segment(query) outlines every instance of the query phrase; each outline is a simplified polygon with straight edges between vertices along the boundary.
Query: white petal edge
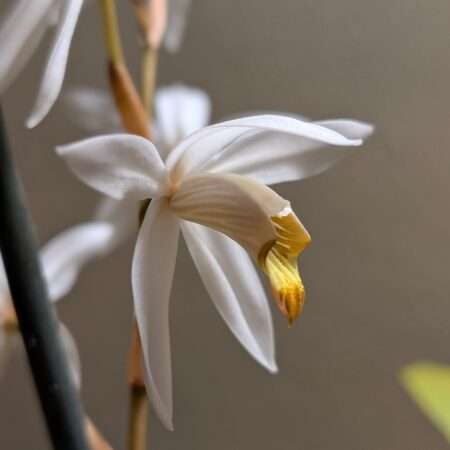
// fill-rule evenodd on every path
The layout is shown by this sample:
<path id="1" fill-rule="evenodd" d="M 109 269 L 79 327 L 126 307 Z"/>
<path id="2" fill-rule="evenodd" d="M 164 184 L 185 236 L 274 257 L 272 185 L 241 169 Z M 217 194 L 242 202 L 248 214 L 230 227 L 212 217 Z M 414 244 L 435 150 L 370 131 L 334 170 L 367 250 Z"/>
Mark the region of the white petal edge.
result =
<path id="1" fill-rule="evenodd" d="M 66 356 L 73 382 L 77 390 L 80 391 L 81 389 L 82 378 L 81 375 L 81 361 L 76 343 L 71 333 L 67 327 L 61 322 L 59 324 L 59 329 L 64 351 Z"/>
<path id="2" fill-rule="evenodd" d="M 113 231 L 112 236 L 106 248 L 106 253 L 112 251 L 125 242 L 132 236 L 136 236 L 139 228 L 139 219 L 140 205 L 137 201 L 127 199 L 117 200 L 107 197 L 102 200 L 99 204 L 96 211 L 94 220 L 98 221 L 107 222 L 112 225 Z"/>
<path id="3" fill-rule="evenodd" d="M 319 142 L 323 145 L 328 144 L 342 146 L 357 146 L 362 144 L 362 139 L 349 139 L 333 130 L 310 122 L 279 115 L 263 115 L 237 119 L 212 125 L 196 132 L 183 141 L 172 151 L 167 159 L 167 168 L 178 178 L 182 178 L 193 171 L 205 170 L 207 165 L 208 169 L 214 170 L 214 165 L 222 159 L 227 160 L 227 153 L 235 148 L 244 149 L 249 138 L 269 135 L 282 139 L 298 140 L 302 142 L 306 139 Z M 264 147 L 264 139 L 259 139 Z"/>
<path id="4" fill-rule="evenodd" d="M 251 177 L 267 185 L 304 179 L 319 174 L 332 167 L 342 159 L 351 155 L 356 151 L 355 145 L 349 146 L 338 144 L 331 146 L 325 142 L 291 134 L 281 134 L 270 130 L 265 132 L 249 132 L 238 141 L 229 145 L 227 149 L 215 159 L 205 164 L 203 170 L 222 173 L 229 172 Z M 315 123 L 322 128 L 326 128 L 355 143 L 362 143 L 373 131 L 373 127 L 366 123 L 343 119 L 326 121 Z"/>
<path id="5" fill-rule="evenodd" d="M 32 128 L 39 124 L 48 113 L 57 99 L 62 87 L 67 64 L 70 46 L 83 3 L 83 0 L 65 0 L 61 12 L 53 46 L 47 62 L 35 105 L 28 119 L 26 124 L 28 128 Z"/>
<path id="6" fill-rule="evenodd" d="M 168 0 L 168 14 L 166 31 L 164 37 L 164 45 L 167 51 L 171 52 L 175 52 L 179 50 L 184 35 L 185 27 L 186 29 L 187 18 L 191 4 L 191 0 Z"/>
<path id="7" fill-rule="evenodd" d="M 113 100 L 108 92 L 100 89 L 88 87 L 71 88 L 63 98 L 67 106 L 68 115 L 76 125 L 92 133 L 115 133 L 120 132 L 122 128 L 119 115 L 116 110 Z"/>
<path id="8" fill-rule="evenodd" d="M 48 15 L 49 9 L 53 6 L 54 0 L 28 1 L 30 0 L 16 0 L 14 5 L 0 25 L 0 93 L 3 93 L 9 86 L 28 61 L 36 49 L 49 25 Z"/>
<path id="9" fill-rule="evenodd" d="M 49 294 L 51 300 L 56 301 L 67 295 L 74 285 L 82 268 L 90 261 L 94 258 L 102 255 L 108 249 L 108 245 L 113 235 L 113 228 L 110 223 L 102 222 L 91 222 L 75 226 L 57 235 L 45 244 L 40 252 L 40 259 Z"/>
<path id="10" fill-rule="evenodd" d="M 172 417 L 173 413 L 171 357 L 169 319 L 169 302 L 177 254 L 179 231 L 179 221 L 168 208 L 166 199 L 151 201 L 139 233 L 133 259 L 132 270 L 132 283 L 135 312 L 142 344 L 144 361 L 146 372 L 146 385 L 151 403 L 158 417 L 167 429 L 173 430 Z"/>
<path id="11" fill-rule="evenodd" d="M 155 96 L 155 115 L 157 135 L 160 144 L 159 148 L 165 149 L 165 157 L 176 144 L 189 135 L 205 126 L 209 123 L 211 110 L 211 103 L 208 95 L 200 89 L 186 86 L 182 84 L 176 84 L 158 89 Z"/>
<path id="12" fill-rule="evenodd" d="M 7 300 L 9 296 L 9 287 L 6 274 L 4 265 L 2 257 L 0 252 L 0 308 L 4 307 L 6 304 Z"/>
<path id="13" fill-rule="evenodd" d="M 88 185 L 98 191 L 117 199 L 128 198 L 138 200 L 158 197 L 164 194 L 167 178 L 166 170 L 157 150 L 151 142 L 141 137 L 129 134 L 113 134 L 95 137 L 63 146 L 57 147 L 56 151 L 64 159 L 75 174 Z"/>
<path id="14" fill-rule="evenodd" d="M 277 373 L 277 368 L 275 360 L 274 335 L 271 313 L 265 293 L 252 261 L 245 250 L 232 240 L 223 234 L 209 229 L 200 225 L 183 221 L 182 226 L 183 235 L 194 262 L 209 294 L 220 314 L 236 338 L 256 361 L 272 373 Z"/>

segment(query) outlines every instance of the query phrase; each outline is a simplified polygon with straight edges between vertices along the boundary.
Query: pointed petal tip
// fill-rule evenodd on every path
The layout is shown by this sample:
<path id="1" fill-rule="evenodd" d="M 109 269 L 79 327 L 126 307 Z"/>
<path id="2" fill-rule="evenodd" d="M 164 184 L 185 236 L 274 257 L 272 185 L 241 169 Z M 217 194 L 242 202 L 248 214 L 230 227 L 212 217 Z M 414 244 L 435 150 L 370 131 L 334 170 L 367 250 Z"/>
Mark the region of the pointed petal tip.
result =
<path id="1" fill-rule="evenodd" d="M 279 369 L 276 363 L 277 362 L 273 362 L 266 366 L 266 368 L 270 374 L 275 375 L 279 373 Z"/>
<path id="2" fill-rule="evenodd" d="M 167 411 L 161 411 L 160 408 L 157 412 L 156 410 L 157 415 L 159 418 L 162 424 L 166 430 L 173 432 L 174 430 L 173 419 L 171 414 L 167 413 Z"/>
<path id="3" fill-rule="evenodd" d="M 33 129 L 34 128 L 42 121 L 43 117 L 39 117 L 32 113 L 26 120 L 25 122 L 25 126 L 29 129 Z"/>

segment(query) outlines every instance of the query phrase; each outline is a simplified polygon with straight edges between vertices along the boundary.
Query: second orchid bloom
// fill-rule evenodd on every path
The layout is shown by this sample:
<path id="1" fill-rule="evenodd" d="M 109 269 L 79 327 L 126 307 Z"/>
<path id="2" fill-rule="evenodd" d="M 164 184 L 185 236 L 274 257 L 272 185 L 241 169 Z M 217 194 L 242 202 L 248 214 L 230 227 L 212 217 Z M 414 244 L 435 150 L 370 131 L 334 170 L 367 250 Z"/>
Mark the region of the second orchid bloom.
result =
<path id="1" fill-rule="evenodd" d="M 276 302 L 291 323 L 301 312 L 304 300 L 304 290 L 297 266 L 297 257 L 310 241 L 310 236 L 293 211 L 289 202 L 270 189 L 268 185 L 302 179 L 322 172 L 346 155 L 373 131 L 371 126 L 360 122 L 341 120 L 314 123 L 278 115 L 260 115 L 223 122 L 199 130 L 184 139 L 164 158 L 151 142 L 137 136 L 121 134 L 101 136 L 58 148 L 58 152 L 81 179 L 95 189 L 115 199 L 137 203 L 151 199 L 140 228 L 133 260 L 132 282 L 136 316 L 142 341 L 147 378 L 147 388 L 156 412 L 167 427 L 172 429 L 172 389 L 168 306 L 175 265 L 179 235 L 181 231 L 208 292 L 228 326 L 253 357 L 272 372 L 276 370 L 271 314 L 260 281 L 248 254 L 269 278 Z"/>

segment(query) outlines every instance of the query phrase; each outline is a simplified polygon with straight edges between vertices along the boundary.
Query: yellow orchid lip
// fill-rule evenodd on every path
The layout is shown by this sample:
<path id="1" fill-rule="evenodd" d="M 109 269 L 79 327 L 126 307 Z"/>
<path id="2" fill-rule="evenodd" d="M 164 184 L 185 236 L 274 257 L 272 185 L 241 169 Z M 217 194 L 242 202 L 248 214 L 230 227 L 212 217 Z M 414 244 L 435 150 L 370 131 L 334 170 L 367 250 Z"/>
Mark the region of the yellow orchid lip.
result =
<path id="1" fill-rule="evenodd" d="M 296 318 L 301 314 L 305 300 L 305 291 L 303 283 L 298 270 L 297 257 L 312 240 L 297 218 L 288 207 L 278 215 L 271 217 L 273 223 L 276 230 L 277 239 L 264 245 L 258 257 L 259 265 L 269 278 L 274 296 L 278 306 L 283 315 L 287 317 L 290 327 Z"/>

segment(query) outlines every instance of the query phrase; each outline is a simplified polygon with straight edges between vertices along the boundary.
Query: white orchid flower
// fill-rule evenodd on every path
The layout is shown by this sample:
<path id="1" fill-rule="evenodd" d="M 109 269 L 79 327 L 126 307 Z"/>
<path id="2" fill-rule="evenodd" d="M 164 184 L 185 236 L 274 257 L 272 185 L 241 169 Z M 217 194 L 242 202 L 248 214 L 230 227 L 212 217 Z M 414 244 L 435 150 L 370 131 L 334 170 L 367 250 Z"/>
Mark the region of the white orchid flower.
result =
<path id="1" fill-rule="evenodd" d="M 92 223 L 81 224 L 61 233 L 49 241 L 40 251 L 40 260 L 50 299 L 55 302 L 66 296 L 73 287 L 81 269 L 85 263 L 95 257 L 104 249 L 106 244 L 111 238 L 113 230 L 110 224 L 102 222 L 90 222 Z M 12 303 L 1 256 L 0 258 L 0 370 L 3 366 L 11 350 L 15 348 L 19 339 L 17 318 Z M 63 345 L 67 355 L 71 371 L 75 384 L 79 388 L 81 384 L 81 376 L 80 361 L 76 345 L 68 329 L 60 322 L 60 331 Z"/>
<path id="2" fill-rule="evenodd" d="M 299 314 L 303 304 L 304 290 L 297 268 L 297 256 L 310 241 L 309 235 L 290 207 L 290 203 L 265 185 L 301 179 L 322 172 L 350 153 L 349 148 L 357 146 L 373 131 L 371 126 L 360 122 L 341 120 L 313 123 L 280 116 L 267 115 L 242 118 L 203 128 L 181 141 L 163 162 L 158 150 L 148 140 L 132 135 L 109 135 L 96 137 L 58 148 L 57 152 L 64 158 L 76 175 L 93 188 L 118 200 L 140 202 L 151 199 L 140 229 L 132 264 L 132 282 L 135 310 L 143 347 L 147 389 L 156 412 L 166 427 L 172 430 L 172 383 L 168 308 L 177 251 L 179 234 L 181 230 L 204 284 L 221 315 L 236 337 L 254 358 L 271 372 L 276 371 L 273 331 L 270 310 L 260 281 L 248 253 L 268 276 L 280 309 L 291 321 Z"/>
<path id="3" fill-rule="evenodd" d="M 47 114 L 55 102 L 61 90 L 67 64 L 70 45 L 83 2 L 83 0 L 15 0 L 0 25 L 0 94 L 4 92 L 24 67 L 36 49 L 46 31 L 52 27 L 56 27 L 54 40 L 45 69 L 35 105 L 27 121 L 27 126 L 31 128 L 37 125 Z"/>
<path id="4" fill-rule="evenodd" d="M 157 89 L 155 94 L 154 105 L 155 112 L 152 133 L 163 160 L 177 143 L 195 131 L 209 124 L 211 112 L 211 103 L 209 97 L 203 90 L 178 83 Z M 71 117 L 75 123 L 92 133 L 101 133 L 122 131 L 119 115 L 108 92 L 93 88 L 74 88 L 65 97 Z M 95 220 L 112 223 L 114 231 L 113 236 L 104 251 L 109 252 L 135 234 L 138 229 L 139 204 L 135 201 L 128 199 L 118 200 L 111 198 L 105 198 L 98 207 Z"/>

